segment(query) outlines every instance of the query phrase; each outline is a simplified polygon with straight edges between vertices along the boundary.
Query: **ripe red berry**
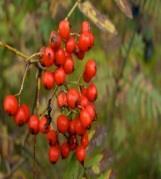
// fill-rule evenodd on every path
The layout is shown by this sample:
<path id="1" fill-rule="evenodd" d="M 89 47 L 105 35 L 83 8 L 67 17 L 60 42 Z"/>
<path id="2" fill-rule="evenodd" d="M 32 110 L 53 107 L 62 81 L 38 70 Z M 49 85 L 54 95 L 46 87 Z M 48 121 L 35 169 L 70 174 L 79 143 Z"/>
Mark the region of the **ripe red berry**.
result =
<path id="1" fill-rule="evenodd" d="M 75 52 L 75 56 L 76 55 L 78 59 L 83 60 L 84 56 L 85 56 L 85 52 L 81 51 L 79 48 L 78 44 L 76 44 Z"/>
<path id="2" fill-rule="evenodd" d="M 80 50 L 81 51 L 85 52 L 89 49 L 91 45 L 91 41 L 89 33 L 84 33 L 80 35 L 78 42 L 78 46 Z"/>
<path id="3" fill-rule="evenodd" d="M 85 160 L 86 154 L 85 148 L 82 146 L 78 146 L 76 150 L 76 156 L 77 160 L 80 160 L 78 161 L 83 162 Z"/>
<path id="4" fill-rule="evenodd" d="M 95 119 L 96 115 L 95 106 L 92 104 L 88 104 L 85 109 L 90 115 L 93 121 Z"/>
<path id="5" fill-rule="evenodd" d="M 68 41 L 66 43 L 66 51 L 69 53 L 73 53 L 76 47 L 76 43 L 74 37 L 70 37 Z"/>
<path id="6" fill-rule="evenodd" d="M 77 139 L 75 135 L 71 135 L 68 140 L 68 143 L 71 150 L 75 150 L 78 144 Z"/>
<path id="7" fill-rule="evenodd" d="M 81 135 L 83 135 L 85 131 L 85 129 L 82 122 L 81 122 L 79 118 L 75 120 L 75 130 L 76 134 Z"/>
<path id="8" fill-rule="evenodd" d="M 82 95 L 81 95 L 79 99 L 79 107 L 82 108 L 86 107 L 89 103 L 89 102 L 86 96 Z"/>
<path id="9" fill-rule="evenodd" d="M 39 120 L 37 116 L 36 115 L 32 115 L 29 120 L 28 122 L 28 126 L 29 130 L 32 134 L 36 134 L 34 135 L 38 134 L 39 130 Z"/>
<path id="10" fill-rule="evenodd" d="M 15 115 L 18 109 L 18 102 L 15 96 L 11 95 L 7 95 L 9 96 L 6 96 L 3 102 L 3 106 L 4 110 L 7 114 L 12 115 L 12 116 Z"/>
<path id="11" fill-rule="evenodd" d="M 46 133 L 47 140 L 50 146 L 52 146 L 56 144 L 57 142 L 57 133 L 54 129 L 50 129 L 47 133 L 47 135 Z"/>
<path id="12" fill-rule="evenodd" d="M 53 48 L 47 47 L 43 48 L 39 51 L 42 53 L 40 60 L 40 62 L 43 66 L 48 67 L 54 64 L 55 55 L 53 50 L 51 49 Z"/>
<path id="13" fill-rule="evenodd" d="M 90 41 L 90 49 L 94 44 L 95 39 L 93 33 L 91 32 L 89 33 Z"/>
<path id="14" fill-rule="evenodd" d="M 75 134 L 76 133 L 75 126 L 75 121 L 77 120 L 70 120 L 68 132 L 71 134 Z"/>
<path id="15" fill-rule="evenodd" d="M 61 48 L 60 48 L 56 51 L 55 58 L 55 64 L 58 66 L 60 66 L 64 65 L 64 64 L 66 60 L 65 53 L 63 49 Z"/>
<path id="16" fill-rule="evenodd" d="M 94 60 L 90 59 L 90 61 L 89 59 L 85 66 L 85 70 L 83 76 L 85 82 L 89 82 L 96 74 L 96 69 L 97 71 L 96 66 L 96 64 Z"/>
<path id="17" fill-rule="evenodd" d="M 85 128 L 89 128 L 92 122 L 92 119 L 89 113 L 85 110 L 81 110 L 80 113 L 80 120 L 82 123 L 82 124 Z"/>
<path id="18" fill-rule="evenodd" d="M 88 146 L 89 142 L 88 133 L 86 132 L 81 138 L 81 145 L 85 148 Z"/>
<path id="19" fill-rule="evenodd" d="M 60 156 L 60 150 L 58 146 L 51 146 L 49 149 L 48 155 L 50 162 L 54 164 L 55 163 L 57 162 Z"/>
<path id="20" fill-rule="evenodd" d="M 66 142 L 64 142 L 61 146 L 61 152 L 62 158 L 67 158 L 69 156 L 70 150 L 69 144 Z"/>
<path id="21" fill-rule="evenodd" d="M 66 74 L 71 74 L 74 70 L 74 62 L 72 58 L 67 58 L 65 62 L 63 67 Z"/>
<path id="22" fill-rule="evenodd" d="M 52 89 L 54 85 L 54 83 L 55 83 L 53 74 L 54 73 L 50 72 L 47 71 L 43 73 L 41 77 L 41 79 L 43 86 L 47 89 Z"/>
<path id="23" fill-rule="evenodd" d="M 86 96 L 87 92 L 87 88 L 83 87 L 82 86 L 81 91 L 82 95 Z"/>
<path id="24" fill-rule="evenodd" d="M 88 21 L 83 21 L 81 25 L 81 33 L 88 32 L 92 31 L 91 30 L 90 25 Z"/>
<path id="25" fill-rule="evenodd" d="M 56 49 L 60 48 L 61 44 L 61 37 L 60 36 L 57 32 L 53 31 L 52 31 L 50 35 L 49 42 L 50 47 L 54 50 L 58 50 Z"/>
<path id="26" fill-rule="evenodd" d="M 67 95 L 67 102 L 69 107 L 71 108 L 75 108 L 78 102 L 80 94 L 79 96 L 79 94 L 78 90 L 74 88 L 72 88 L 68 90 Z"/>
<path id="27" fill-rule="evenodd" d="M 70 36 L 70 25 L 68 20 L 62 20 L 59 24 L 59 26 L 58 31 L 60 35 L 64 40 L 68 40 Z"/>
<path id="28" fill-rule="evenodd" d="M 44 118 L 43 116 L 39 122 L 39 131 L 42 133 L 47 133 L 49 131 L 50 127 L 48 124 L 48 120 L 46 116 L 44 116 Z"/>
<path id="29" fill-rule="evenodd" d="M 96 100 L 97 96 L 97 89 L 94 83 L 91 83 L 87 89 L 87 95 L 86 95 L 89 101 L 94 102 Z"/>
<path id="30" fill-rule="evenodd" d="M 19 126 L 21 126 L 28 122 L 30 115 L 30 111 L 27 105 L 23 104 L 18 108 L 18 110 L 14 118 L 15 123 Z"/>
<path id="31" fill-rule="evenodd" d="M 62 108 L 60 107 L 66 107 L 67 105 L 67 97 L 65 92 L 61 91 L 60 91 L 57 97 L 57 103 L 58 107 Z"/>
<path id="32" fill-rule="evenodd" d="M 54 76 L 55 82 L 57 85 L 62 85 L 65 81 L 66 76 L 65 72 L 63 68 L 59 68 L 54 72 Z"/>
<path id="33" fill-rule="evenodd" d="M 67 132 L 69 127 L 69 119 L 64 115 L 60 115 L 57 119 L 57 127 L 60 132 L 63 133 Z"/>

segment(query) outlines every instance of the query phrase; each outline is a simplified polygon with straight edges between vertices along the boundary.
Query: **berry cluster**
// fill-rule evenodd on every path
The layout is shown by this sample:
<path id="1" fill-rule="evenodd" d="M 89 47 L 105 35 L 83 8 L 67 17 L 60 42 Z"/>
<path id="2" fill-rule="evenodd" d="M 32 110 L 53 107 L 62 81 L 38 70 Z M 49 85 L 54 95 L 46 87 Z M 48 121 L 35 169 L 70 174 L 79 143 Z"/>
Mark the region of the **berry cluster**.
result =
<path id="1" fill-rule="evenodd" d="M 40 132 L 46 135 L 47 140 L 49 144 L 49 159 L 53 164 L 59 159 L 60 155 L 64 158 L 67 158 L 71 151 L 74 151 L 77 159 L 82 163 L 84 161 L 86 154 L 86 148 L 89 142 L 88 131 L 96 117 L 96 112 L 94 102 L 97 97 L 97 90 L 95 84 L 91 82 L 91 81 L 96 74 L 96 64 L 93 59 L 89 59 L 85 65 L 85 68 L 82 77 L 85 83 L 80 85 L 79 80 L 75 87 L 69 87 L 66 78 L 66 76 L 74 72 L 75 61 L 74 60 L 74 56 L 81 60 L 84 58 L 86 52 L 90 50 L 94 44 L 94 36 L 87 21 L 82 22 L 80 34 L 75 33 L 71 33 L 71 28 L 68 20 L 62 20 L 59 24 L 58 31 L 52 31 L 49 39 L 49 43 L 47 47 L 43 47 L 40 51 L 41 52 L 40 63 L 46 69 L 42 72 L 41 79 L 42 85 L 47 89 L 52 89 L 58 87 L 56 95 L 57 105 L 61 112 L 61 113 L 57 118 L 55 122 L 56 126 L 53 126 L 51 114 L 52 109 L 51 106 L 51 99 L 49 100 L 47 114 L 39 119 L 38 115 L 31 115 L 29 108 L 26 104 L 20 105 L 14 95 L 7 95 L 3 104 L 5 112 L 12 116 L 13 116 L 15 122 L 19 127 L 27 123 L 30 133 L 35 135 Z M 61 136 L 63 136 L 63 141 Z"/>

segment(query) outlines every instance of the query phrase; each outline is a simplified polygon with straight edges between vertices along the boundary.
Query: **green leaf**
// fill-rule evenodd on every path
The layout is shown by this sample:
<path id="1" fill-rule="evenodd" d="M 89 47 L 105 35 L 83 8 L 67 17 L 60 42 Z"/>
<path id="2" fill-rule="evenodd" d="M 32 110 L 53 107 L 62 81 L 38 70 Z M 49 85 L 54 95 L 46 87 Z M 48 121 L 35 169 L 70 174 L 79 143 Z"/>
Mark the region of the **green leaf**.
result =
<path id="1" fill-rule="evenodd" d="M 85 162 L 85 167 L 91 167 L 96 165 L 100 165 L 99 164 L 103 157 L 103 154 L 98 154 L 94 156 L 90 156 L 92 157 L 86 159 Z"/>

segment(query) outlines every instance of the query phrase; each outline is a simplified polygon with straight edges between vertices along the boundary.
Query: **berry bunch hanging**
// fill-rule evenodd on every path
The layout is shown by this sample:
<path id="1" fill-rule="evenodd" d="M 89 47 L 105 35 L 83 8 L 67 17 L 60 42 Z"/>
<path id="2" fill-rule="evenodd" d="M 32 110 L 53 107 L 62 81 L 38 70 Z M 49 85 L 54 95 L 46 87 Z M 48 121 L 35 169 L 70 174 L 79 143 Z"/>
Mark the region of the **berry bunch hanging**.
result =
<path id="1" fill-rule="evenodd" d="M 92 123 L 96 118 L 96 111 L 94 103 L 97 97 L 97 89 L 95 85 L 92 81 L 96 74 L 96 62 L 92 59 L 88 59 L 81 77 L 84 82 L 80 85 L 80 78 L 77 82 L 74 87 L 69 87 L 68 84 L 67 76 L 72 74 L 74 72 L 77 59 L 82 60 L 87 52 L 94 46 L 94 37 L 89 22 L 85 21 L 82 21 L 80 33 L 75 33 L 71 32 L 71 26 L 68 20 L 62 20 L 59 24 L 58 31 L 52 31 L 49 38 L 48 46 L 41 48 L 40 52 L 41 54 L 39 62 L 43 68 L 41 75 L 41 82 L 44 87 L 49 90 L 56 90 L 55 94 L 58 108 L 60 109 L 60 114 L 55 120 L 50 111 L 54 111 L 51 106 L 51 99 L 49 100 L 47 109 L 44 115 L 40 117 L 38 114 L 31 114 L 29 107 L 25 104 L 21 104 L 20 105 L 15 95 L 9 95 L 5 97 L 3 105 L 4 106 L 4 110 L 8 115 L 12 116 L 17 126 L 22 126 L 27 124 L 30 133 L 34 135 L 41 133 L 45 134 L 49 146 L 49 150 L 48 154 L 50 162 L 55 163 L 59 160 L 60 156 L 64 159 L 67 158 L 72 151 L 75 153 L 76 157 L 82 164 L 86 156 L 86 149 L 89 143 L 88 129 L 90 128 Z"/>

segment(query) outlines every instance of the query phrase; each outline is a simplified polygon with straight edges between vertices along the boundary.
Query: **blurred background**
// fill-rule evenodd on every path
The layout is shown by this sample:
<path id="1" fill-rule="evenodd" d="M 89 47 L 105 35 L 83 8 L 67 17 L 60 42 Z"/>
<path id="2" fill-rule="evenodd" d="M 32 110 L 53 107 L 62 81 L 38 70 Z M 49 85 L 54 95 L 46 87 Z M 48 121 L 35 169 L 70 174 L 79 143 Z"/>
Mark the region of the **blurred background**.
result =
<path id="1" fill-rule="evenodd" d="M 96 102 L 98 118 L 90 130 L 91 136 L 91 141 L 88 150 L 88 156 L 85 162 L 86 170 L 86 178 L 111 179 L 119 178 L 122 179 L 161 179 L 161 126 L 160 122 L 161 112 L 161 25 L 161 0 L 92 0 L 90 1 L 97 10 L 106 17 L 109 24 L 107 29 L 100 28 L 77 8 L 70 18 L 73 31 L 79 32 L 81 21 L 90 20 L 95 37 L 95 47 L 86 55 L 82 65 L 78 62 L 75 74 L 69 79 L 75 79 L 81 71 L 85 63 L 88 58 L 94 58 L 97 62 L 98 71 L 97 76 L 94 81 L 98 88 L 98 98 Z M 73 5 L 76 0 L 0 0 L 0 40 L 9 44 L 23 52 L 30 55 L 38 51 L 42 46 L 46 45 L 51 31 L 57 28 L 59 21 L 65 17 Z M 12 119 L 3 113 L 2 103 L 4 96 L 8 94 L 14 94 L 19 90 L 25 66 L 19 58 L 7 50 L 0 48 L 0 153 L 0 178 L 27 179 L 32 178 L 33 164 L 33 140 L 31 136 L 25 147 L 21 147 L 21 141 L 24 137 L 26 131 L 25 127 L 20 128 L 16 127 Z M 72 158 L 65 160 L 61 160 L 55 165 L 51 165 L 48 160 L 47 150 L 48 148 L 45 137 L 40 135 L 37 139 L 36 150 L 36 162 L 35 166 L 36 178 L 41 179 L 78 179 L 83 177 L 83 168 L 77 161 Z M 21 101 L 26 103 L 32 107 L 36 82 L 35 79 L 36 70 L 33 66 L 29 71 L 21 97 Z M 48 92 L 43 89 L 41 91 L 41 108 L 43 109 L 47 101 Z M 111 24 L 117 31 L 110 31 Z"/>

